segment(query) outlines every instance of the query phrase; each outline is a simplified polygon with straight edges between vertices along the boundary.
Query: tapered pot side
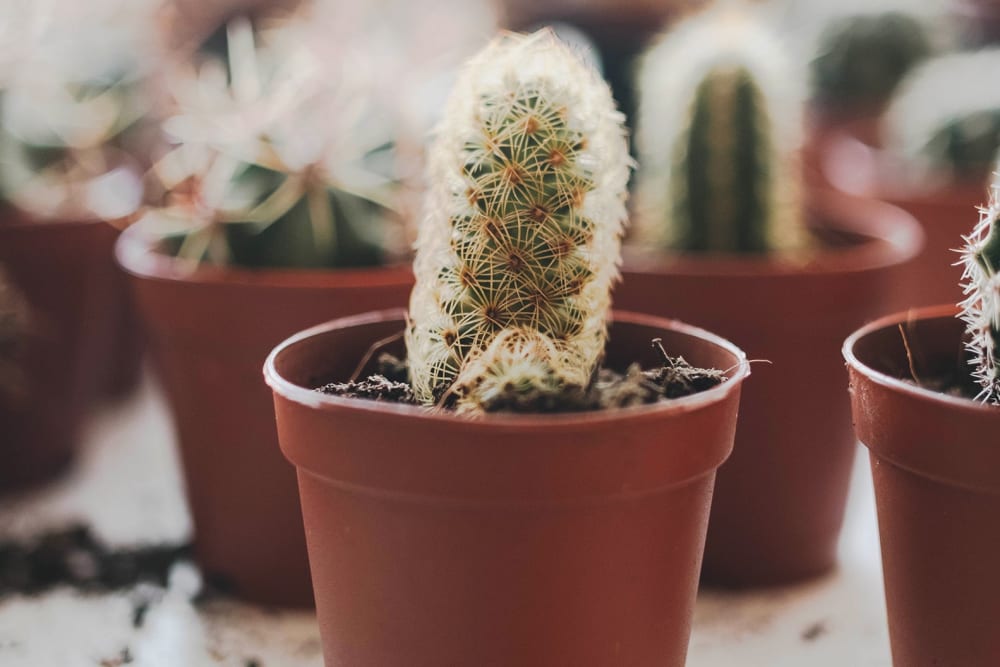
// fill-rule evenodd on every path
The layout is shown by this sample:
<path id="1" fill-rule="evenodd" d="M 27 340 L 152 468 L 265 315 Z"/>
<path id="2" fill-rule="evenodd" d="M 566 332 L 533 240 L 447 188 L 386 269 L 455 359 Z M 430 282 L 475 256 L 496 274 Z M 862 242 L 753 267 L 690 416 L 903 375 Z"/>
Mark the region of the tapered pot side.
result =
<path id="1" fill-rule="evenodd" d="M 815 250 L 808 260 L 796 264 L 772 258 L 682 258 L 654 261 L 626 258 L 623 281 L 613 296 L 618 307 L 661 314 L 671 313 L 739 342 L 752 359 L 767 360 L 755 369 L 754 390 L 744 397 L 733 456 L 719 471 L 703 569 L 704 583 L 738 587 L 782 584 L 824 573 L 834 565 L 855 449 L 844 385 L 847 378 L 839 352 L 843 339 L 856 327 L 873 318 L 890 301 L 903 265 L 918 252 L 922 235 L 914 219 L 894 206 L 832 194 L 812 192 L 811 217 L 823 237 L 839 238 L 844 245 Z"/>
<path id="2" fill-rule="evenodd" d="M 328 396 L 310 390 L 329 381 L 346 380 L 373 343 L 392 338 L 405 328 L 402 311 L 369 314 L 325 324 L 286 341 L 269 356 L 265 373 L 272 388 L 282 451 L 297 467 L 326 664 L 432 667 L 443 665 L 606 667 L 613 664 L 660 667 L 684 665 L 715 470 L 730 453 L 742 380 L 750 371 L 741 350 L 710 334 L 672 321 L 618 313 L 611 328 L 607 364 L 621 369 L 632 360 L 655 365 L 650 339 L 662 336 L 665 348 L 697 365 L 727 369 L 730 380 L 711 390 L 669 403 L 611 411 L 555 415 L 487 415 L 473 420 L 422 408 Z"/>
<path id="3" fill-rule="evenodd" d="M 408 266 L 365 270 L 250 270 L 205 266 L 194 268 L 158 252 L 154 244 L 135 226 L 122 234 L 117 247 L 118 260 L 128 273 L 147 332 L 154 364 L 163 384 L 176 427 L 186 482 L 187 496 L 194 521 L 196 554 L 203 569 L 239 596 L 264 603 L 292 606 L 310 606 L 312 597 L 294 470 L 280 457 L 269 390 L 260 379 L 260 367 L 272 347 L 292 333 L 321 321 L 365 310 L 405 305 L 413 282 Z"/>
<path id="4" fill-rule="evenodd" d="M 16 370 L 7 390 L 0 393 L 0 493 L 12 491 L 50 478 L 68 465 L 77 447 L 85 411 L 99 385 L 101 336 L 111 305 L 101 277 L 112 251 L 103 222 L 34 222 L 8 210 L 0 214 L 0 264 L 14 288 L 27 301 L 27 319 L 15 363 Z"/>
<path id="5" fill-rule="evenodd" d="M 893 662 L 900 667 L 995 665 L 1000 657 L 1000 635 L 995 631 L 1000 612 L 1000 444 L 1000 408 L 923 389 L 897 378 L 909 376 L 909 363 L 900 325 L 904 327 L 915 365 L 928 376 L 954 368 L 961 354 L 964 328 L 953 307 L 943 306 L 882 319 L 859 330 L 848 339 L 843 348 L 850 374 L 850 392 L 857 436 L 870 451 L 877 506 Z"/>

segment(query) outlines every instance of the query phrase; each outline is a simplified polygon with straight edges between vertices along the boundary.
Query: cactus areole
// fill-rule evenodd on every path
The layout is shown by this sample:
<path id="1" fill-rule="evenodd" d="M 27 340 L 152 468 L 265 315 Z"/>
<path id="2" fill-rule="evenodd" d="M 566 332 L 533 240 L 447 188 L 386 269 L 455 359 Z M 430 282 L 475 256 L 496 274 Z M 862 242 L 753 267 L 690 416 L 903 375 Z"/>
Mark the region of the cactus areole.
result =
<path id="1" fill-rule="evenodd" d="M 978 398 L 993 404 L 1000 404 L 1000 324 L 1000 227 L 997 223 L 1000 212 L 997 187 L 995 187 L 990 205 L 981 211 L 981 218 L 973 233 L 966 238 L 966 246 L 963 250 L 964 280 L 965 299 L 962 304 L 961 316 L 967 326 L 968 348 L 972 356 L 973 376 L 982 388 Z"/>
<path id="2" fill-rule="evenodd" d="M 431 188 L 417 243 L 416 284 L 411 299 L 406 339 L 412 386 L 419 400 L 431 404 L 447 392 L 458 396 L 458 407 L 475 410 L 478 393 L 504 386 L 544 390 L 587 385 L 604 353 L 611 284 L 617 278 L 630 162 L 622 116 L 616 109 L 609 89 L 593 69 L 546 30 L 529 35 L 503 34 L 466 65 L 449 100 L 430 155 Z"/>

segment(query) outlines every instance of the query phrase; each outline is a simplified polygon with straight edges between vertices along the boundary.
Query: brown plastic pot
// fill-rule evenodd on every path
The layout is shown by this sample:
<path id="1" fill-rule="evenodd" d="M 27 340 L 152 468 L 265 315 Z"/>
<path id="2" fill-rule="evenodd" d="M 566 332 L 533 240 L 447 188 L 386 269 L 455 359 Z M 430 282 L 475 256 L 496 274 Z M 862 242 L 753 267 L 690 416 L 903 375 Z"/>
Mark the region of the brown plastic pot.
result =
<path id="1" fill-rule="evenodd" d="M 900 177 L 907 167 L 871 144 L 845 133 L 828 137 L 819 169 L 823 172 L 825 183 L 850 194 L 882 200 L 906 210 L 922 225 L 926 240 L 923 250 L 909 266 L 901 280 L 905 288 L 899 291 L 900 299 L 884 312 L 945 303 L 958 304 L 963 297 L 960 285 L 962 273 L 955 250 L 964 244 L 963 237 L 971 231 L 979 217 L 978 207 L 989 201 L 988 179 L 952 182 L 925 189 L 903 182 Z"/>
<path id="2" fill-rule="evenodd" d="M 109 294 L 110 310 L 104 329 L 100 374 L 100 391 L 104 398 L 114 401 L 123 400 L 135 392 L 140 382 L 145 347 L 138 314 L 132 300 L 126 275 L 114 258 L 114 246 L 121 231 L 108 223 L 104 227 L 107 238 L 106 268 L 102 275 L 103 287 Z"/>
<path id="3" fill-rule="evenodd" d="M 627 258 L 622 283 L 614 293 L 619 308 L 671 314 L 740 342 L 752 359 L 768 360 L 756 372 L 754 390 L 743 401 L 733 457 L 719 471 L 703 569 L 704 583 L 738 587 L 784 584 L 824 573 L 834 565 L 856 444 L 851 429 L 848 400 L 843 391 L 846 378 L 839 352 L 843 339 L 859 325 L 876 316 L 889 300 L 902 265 L 919 251 L 921 235 L 917 223 L 901 210 L 881 203 L 814 191 L 811 206 L 813 221 L 824 237 L 839 238 L 841 245 L 819 250 L 800 264 L 767 257 L 723 257 Z"/>
<path id="4" fill-rule="evenodd" d="M 0 263 L 16 289 L 25 296 L 28 304 L 28 328 L 19 361 L 22 385 L 16 395 L 0 396 L 0 492 L 10 492 L 51 478 L 68 465 L 77 446 L 83 417 L 99 383 L 100 368 L 99 353 L 103 328 L 110 306 L 107 293 L 102 287 L 102 271 L 111 253 L 104 222 L 37 222 L 6 209 L 0 219 Z"/>
<path id="5" fill-rule="evenodd" d="M 281 344 L 269 358 L 264 372 L 273 390 L 282 451 L 297 467 L 326 664 L 389 667 L 477 666 L 678 667 L 684 664 L 715 471 L 730 453 L 742 381 L 749 372 L 743 352 L 724 340 L 684 324 L 643 316 L 617 314 L 608 349 L 608 364 L 620 368 L 632 361 L 656 364 L 648 341 L 660 336 L 668 350 L 698 365 L 728 369 L 730 380 L 717 388 L 673 402 L 614 411 L 557 415 L 493 415 L 473 420 L 417 407 L 332 397 L 311 390 L 327 381 L 347 379 L 371 344 L 404 331 L 402 310 L 343 319 L 304 332 Z"/>
<path id="6" fill-rule="evenodd" d="M 1000 635 L 997 631 L 1000 604 L 1000 408 L 927 390 L 898 379 L 909 376 L 907 357 L 899 325 L 906 323 L 907 338 L 922 374 L 951 370 L 961 357 L 964 325 L 955 316 L 954 307 L 942 306 L 879 320 L 859 330 L 845 342 L 843 352 L 849 366 L 852 403 L 857 436 L 870 451 L 877 506 L 893 662 L 900 667 L 989 667 L 1000 664 Z"/>
<path id="7" fill-rule="evenodd" d="M 194 269 L 161 253 L 138 225 L 127 229 L 118 240 L 118 260 L 129 274 L 147 335 L 153 361 L 164 388 L 176 425 L 189 505 L 194 520 L 196 557 L 204 571 L 238 596 L 262 603 L 289 606 L 310 606 L 312 597 L 294 470 L 280 457 L 269 390 L 260 378 L 260 369 L 269 351 L 289 334 L 330 318 L 370 309 L 405 305 L 413 280 L 408 266 L 362 270 L 252 270 L 206 266 Z"/>

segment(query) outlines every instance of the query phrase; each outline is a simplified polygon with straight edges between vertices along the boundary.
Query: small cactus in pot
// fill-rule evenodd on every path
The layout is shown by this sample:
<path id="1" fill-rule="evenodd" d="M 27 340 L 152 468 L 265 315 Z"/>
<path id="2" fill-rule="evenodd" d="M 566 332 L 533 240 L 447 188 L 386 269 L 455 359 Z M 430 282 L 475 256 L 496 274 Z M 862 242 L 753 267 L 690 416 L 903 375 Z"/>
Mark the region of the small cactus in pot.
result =
<path id="1" fill-rule="evenodd" d="M 644 56 L 640 73 L 640 107 L 637 141 L 640 165 L 637 210 L 640 238 L 656 249 L 694 253 L 766 253 L 799 249 L 805 242 L 796 154 L 803 125 L 801 95 L 786 53 L 762 23 L 746 9 L 725 4 L 689 18 L 666 33 Z"/>
<path id="2" fill-rule="evenodd" d="M 966 239 L 966 244 L 962 251 L 963 276 L 965 299 L 961 305 L 962 309 L 961 317 L 967 325 L 968 349 L 972 357 L 973 376 L 982 388 L 978 398 L 993 404 L 1000 405 L 1000 222 L 1000 203 L 995 186 L 991 203 L 981 210 L 981 219 L 972 233 Z"/>
<path id="3" fill-rule="evenodd" d="M 849 108 L 868 110 L 877 109 L 887 102 L 895 89 L 909 72 L 922 61 L 932 55 L 935 48 L 926 19 L 907 11 L 890 9 L 886 11 L 871 11 L 846 14 L 832 19 L 823 29 L 812 65 L 813 88 L 817 97 L 826 105 L 842 109 Z"/>
<path id="4" fill-rule="evenodd" d="M 174 146 L 152 169 L 164 205 L 149 214 L 172 241 L 170 251 L 185 259 L 251 267 L 339 268 L 378 265 L 384 258 L 391 223 L 398 221 L 392 211 L 393 185 L 390 167 L 384 168 L 392 135 L 373 108 L 363 71 L 355 71 L 353 59 L 335 64 L 320 61 L 307 16 L 296 16 L 254 27 L 247 18 L 235 18 L 227 25 L 227 58 L 198 53 L 193 61 L 177 66 L 170 77 L 175 105 L 163 127 Z"/>
<path id="5" fill-rule="evenodd" d="M 620 242 L 626 217 L 625 202 L 630 163 L 622 115 L 617 112 L 608 86 L 547 30 L 527 36 L 503 34 L 469 63 L 457 82 L 429 158 L 432 184 L 427 211 L 419 231 L 415 267 L 417 281 L 410 302 L 410 324 L 406 336 L 411 381 L 418 399 L 432 405 L 448 393 L 456 397 L 459 410 L 478 411 L 496 386 L 544 393 L 588 385 L 604 353 L 611 286 L 617 275 Z"/>
<path id="6" fill-rule="evenodd" d="M 995 166 L 1000 145 L 1000 95 L 981 83 L 982 79 L 991 77 L 1000 65 L 1000 50 L 991 49 L 977 52 L 949 54 L 926 62 L 907 77 L 887 110 L 883 123 L 888 154 L 903 163 L 902 177 L 917 186 L 936 185 L 959 182 L 986 182 Z"/>

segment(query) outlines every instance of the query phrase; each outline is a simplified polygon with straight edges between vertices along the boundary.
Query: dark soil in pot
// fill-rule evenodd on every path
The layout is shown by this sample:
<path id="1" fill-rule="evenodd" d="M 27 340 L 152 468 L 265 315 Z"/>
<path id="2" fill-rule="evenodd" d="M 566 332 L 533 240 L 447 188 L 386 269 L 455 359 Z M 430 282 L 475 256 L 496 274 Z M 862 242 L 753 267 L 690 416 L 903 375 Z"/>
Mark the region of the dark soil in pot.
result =
<path id="1" fill-rule="evenodd" d="M 944 306 L 886 318 L 867 326 L 850 337 L 843 347 L 850 372 L 851 397 L 857 436 L 870 451 L 877 505 L 893 664 L 909 667 L 985 666 L 996 664 L 1000 651 L 1000 636 L 995 629 L 1000 613 L 1000 495 L 1000 409 L 914 383 L 912 368 L 924 384 L 930 378 L 963 377 L 960 359 L 965 325 L 955 317 L 955 308 Z M 962 380 L 946 384 L 962 386 Z"/>
<path id="2" fill-rule="evenodd" d="M 755 371 L 754 390 L 744 397 L 733 456 L 719 471 L 705 554 L 703 582 L 738 587 L 782 584 L 825 573 L 834 565 L 856 445 L 851 429 L 848 400 L 843 391 L 847 379 L 839 353 L 842 340 L 858 325 L 876 316 L 892 298 L 903 264 L 915 255 L 920 245 L 920 230 L 910 217 L 894 207 L 835 194 L 813 193 L 812 214 L 825 247 L 800 263 L 772 258 L 679 257 L 671 259 L 627 257 L 621 285 L 615 290 L 615 303 L 622 308 L 675 315 L 738 341 L 752 359 L 768 360 Z"/>
<path id="3" fill-rule="evenodd" d="M 162 383 L 175 421 L 195 531 L 195 552 L 200 565 L 210 577 L 226 582 L 234 594 L 257 602 L 306 607 L 313 601 L 294 469 L 280 457 L 269 391 L 260 376 L 260 367 L 272 347 L 295 331 L 327 319 L 370 309 L 405 305 L 413 282 L 409 267 L 347 270 L 249 270 L 206 265 L 196 269 L 160 254 L 135 225 L 121 235 L 118 246 L 119 263 L 127 270 L 147 334 L 152 359 Z"/>
<path id="4" fill-rule="evenodd" d="M 618 313 L 612 326 L 606 365 L 621 371 L 655 337 L 662 337 L 665 348 L 698 366 L 730 369 L 730 379 L 713 389 L 679 400 L 618 410 L 554 415 L 487 415 L 470 419 L 419 407 L 323 395 L 312 388 L 348 379 L 372 344 L 403 331 L 402 311 L 369 314 L 326 324 L 287 340 L 270 356 L 265 372 L 273 389 L 282 452 L 297 466 L 326 663 L 410 667 L 453 665 L 548 667 L 554 665 L 663 667 L 684 665 L 715 468 L 730 454 L 741 383 L 749 369 L 739 350 L 704 332 L 669 321 Z"/>
<path id="5" fill-rule="evenodd" d="M 98 384 L 101 335 L 110 307 L 107 292 L 101 288 L 101 277 L 110 249 L 102 222 L 32 222 L 8 210 L 0 215 L 0 264 L 15 290 L 23 296 L 27 319 L 12 363 L 14 377 L 0 397 L 0 494 L 48 479 L 68 465 L 77 446 L 84 415 Z"/>

